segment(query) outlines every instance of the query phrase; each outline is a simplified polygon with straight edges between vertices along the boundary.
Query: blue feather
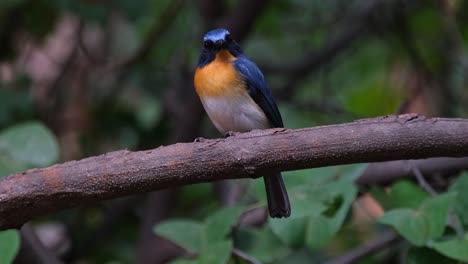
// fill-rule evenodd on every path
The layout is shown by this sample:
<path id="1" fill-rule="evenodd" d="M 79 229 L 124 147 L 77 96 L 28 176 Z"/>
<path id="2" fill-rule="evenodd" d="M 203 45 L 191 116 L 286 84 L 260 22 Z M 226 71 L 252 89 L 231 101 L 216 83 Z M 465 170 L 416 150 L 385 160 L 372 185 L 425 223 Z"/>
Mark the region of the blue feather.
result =
<path id="1" fill-rule="evenodd" d="M 216 29 L 212 30 L 205 34 L 204 38 L 203 39 L 204 41 L 211 40 L 212 42 L 216 42 L 220 40 L 225 40 L 226 36 L 230 34 L 228 30 L 221 28 L 220 29 Z"/>
<path id="2" fill-rule="evenodd" d="M 264 112 L 273 126 L 276 127 L 283 127 L 283 121 L 277 106 L 269 90 L 264 77 L 262 73 L 256 64 L 244 55 L 239 55 L 233 64 L 238 73 L 243 77 L 246 82 L 249 93 L 252 98 L 259 106 Z"/>

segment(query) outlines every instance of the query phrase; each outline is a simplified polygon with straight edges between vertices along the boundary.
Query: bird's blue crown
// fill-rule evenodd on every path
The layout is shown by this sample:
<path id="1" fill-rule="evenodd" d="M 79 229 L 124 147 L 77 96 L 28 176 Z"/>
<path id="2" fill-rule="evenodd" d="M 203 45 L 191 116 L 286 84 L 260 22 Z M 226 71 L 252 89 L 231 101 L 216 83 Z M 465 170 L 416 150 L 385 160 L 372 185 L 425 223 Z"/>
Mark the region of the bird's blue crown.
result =
<path id="1" fill-rule="evenodd" d="M 198 62 L 198 67 L 202 67 L 206 65 L 215 59 L 217 53 L 221 50 L 228 50 L 232 56 L 237 57 L 242 55 L 242 50 L 238 44 L 234 40 L 227 36 L 230 36 L 230 32 L 228 30 L 221 28 L 212 30 L 205 34 L 204 39 L 203 37 L 204 46 Z"/>
<path id="2" fill-rule="evenodd" d="M 226 35 L 230 35 L 230 33 L 228 30 L 221 28 L 220 29 L 216 29 L 212 30 L 205 34 L 203 41 L 212 40 L 210 41 L 215 42 L 219 40 L 225 40 Z"/>

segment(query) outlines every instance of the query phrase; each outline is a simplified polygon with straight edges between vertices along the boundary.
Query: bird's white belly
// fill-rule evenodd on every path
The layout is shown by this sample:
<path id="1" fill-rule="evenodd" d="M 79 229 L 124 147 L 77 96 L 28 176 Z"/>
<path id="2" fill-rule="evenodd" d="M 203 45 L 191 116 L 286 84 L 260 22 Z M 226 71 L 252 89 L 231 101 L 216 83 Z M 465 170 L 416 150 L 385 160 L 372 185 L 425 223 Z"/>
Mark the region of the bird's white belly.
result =
<path id="1" fill-rule="evenodd" d="M 271 125 L 263 111 L 261 109 L 246 92 L 245 94 L 230 96 L 221 96 L 211 97 L 205 96 L 202 101 L 205 109 L 211 120 L 215 126 L 221 133 L 225 133 L 229 131 L 240 132 L 246 132 L 255 129 L 261 129 L 270 128 Z"/>

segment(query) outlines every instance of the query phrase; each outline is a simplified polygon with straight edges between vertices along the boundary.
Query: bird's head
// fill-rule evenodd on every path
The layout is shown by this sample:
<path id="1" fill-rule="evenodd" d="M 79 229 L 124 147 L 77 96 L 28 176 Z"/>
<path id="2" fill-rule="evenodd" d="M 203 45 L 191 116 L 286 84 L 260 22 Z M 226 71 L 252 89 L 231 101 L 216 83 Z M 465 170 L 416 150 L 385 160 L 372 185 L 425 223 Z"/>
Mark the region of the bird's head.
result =
<path id="1" fill-rule="evenodd" d="M 229 31 L 225 29 L 214 29 L 205 34 L 204 38 L 203 39 L 203 48 L 207 50 L 219 50 L 228 48 L 229 44 L 233 41 L 231 37 L 231 35 Z"/>
<path id="2" fill-rule="evenodd" d="M 207 64 L 213 60 L 218 52 L 225 50 L 229 52 L 232 56 L 236 57 L 243 53 L 239 45 L 233 40 L 229 31 L 220 27 L 219 29 L 215 29 L 207 32 L 203 38 L 203 47 L 198 66 L 203 66 Z"/>

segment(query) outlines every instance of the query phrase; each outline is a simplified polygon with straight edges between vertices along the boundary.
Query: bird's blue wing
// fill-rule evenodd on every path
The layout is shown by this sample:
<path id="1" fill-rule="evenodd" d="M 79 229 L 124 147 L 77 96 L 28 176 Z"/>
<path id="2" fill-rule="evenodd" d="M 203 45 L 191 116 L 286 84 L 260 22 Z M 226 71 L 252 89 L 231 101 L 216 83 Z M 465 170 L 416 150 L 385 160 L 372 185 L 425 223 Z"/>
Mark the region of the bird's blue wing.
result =
<path id="1" fill-rule="evenodd" d="M 243 55 L 237 57 L 233 64 L 238 73 L 245 79 L 249 93 L 252 98 L 259 106 L 263 110 L 267 117 L 274 127 L 283 127 L 283 122 L 279 111 L 276 105 L 266 83 L 263 75 L 257 65 L 245 56 Z"/>

